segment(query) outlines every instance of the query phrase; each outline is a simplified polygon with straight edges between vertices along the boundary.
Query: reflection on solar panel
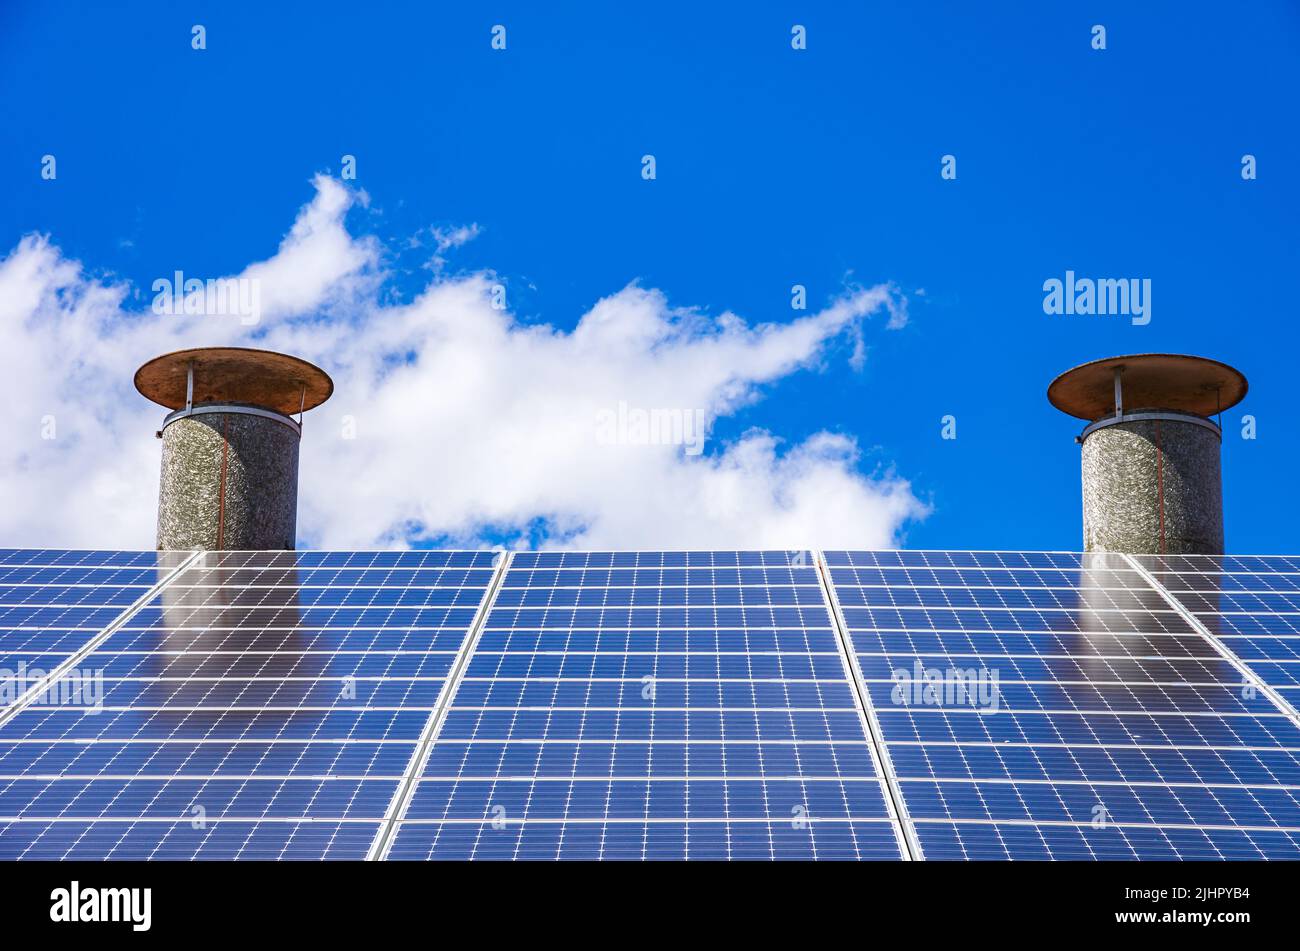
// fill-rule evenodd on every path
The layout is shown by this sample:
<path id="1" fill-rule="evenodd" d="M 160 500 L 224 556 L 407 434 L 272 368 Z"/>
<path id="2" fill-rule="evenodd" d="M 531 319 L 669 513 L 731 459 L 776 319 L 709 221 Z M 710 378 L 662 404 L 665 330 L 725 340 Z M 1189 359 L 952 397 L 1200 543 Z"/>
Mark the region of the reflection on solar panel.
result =
<path id="1" fill-rule="evenodd" d="M 493 573 L 491 553 L 420 552 L 392 553 L 235 553 L 200 554 L 163 582 L 151 599 L 78 656 L 64 679 L 84 688 L 68 703 L 62 696 L 8 708 L 0 716 L 0 818 L 0 855 L 37 858 L 362 858 L 376 835 Z M 74 570 L 87 570 L 100 556 L 78 552 Z"/>
<path id="2" fill-rule="evenodd" d="M 135 552 L 16 551 L 0 549 L 0 669 L 15 673 L 8 689 L 25 679 L 38 681 L 98 634 L 134 602 L 146 595 L 162 575 L 184 558 L 173 553 Z M 0 695 L 0 707 L 16 699 L 13 695 Z"/>
<path id="3" fill-rule="evenodd" d="M 1263 683 L 1274 689 L 1278 697 L 1293 709 L 1300 700 L 1300 557 L 1164 556 L 1139 556 L 1135 558 L 1208 633 L 1219 639 Z"/>
<path id="4" fill-rule="evenodd" d="M 630 552 L 626 553 L 342 552 L 184 553 L 0 551 L 0 858 L 1300 858 L 1300 559 L 1092 556 L 1064 553 L 888 552 Z"/>
<path id="5" fill-rule="evenodd" d="M 1272 858 L 1300 856 L 1300 727 L 1279 705 L 1243 678 L 1241 669 L 1148 581 L 1149 576 L 1125 556 L 1015 553 L 831 552 L 826 557 L 863 682 L 876 710 L 890 767 L 914 835 L 927 858 Z M 892 679 L 898 670 L 911 680 Z"/>

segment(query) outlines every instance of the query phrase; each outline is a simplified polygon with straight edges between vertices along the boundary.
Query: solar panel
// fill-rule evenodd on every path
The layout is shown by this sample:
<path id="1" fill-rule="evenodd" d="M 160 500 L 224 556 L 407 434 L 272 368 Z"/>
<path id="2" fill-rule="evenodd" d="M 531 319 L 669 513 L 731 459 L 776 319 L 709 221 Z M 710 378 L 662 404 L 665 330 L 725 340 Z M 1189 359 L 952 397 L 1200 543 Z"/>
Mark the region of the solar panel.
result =
<path id="1" fill-rule="evenodd" d="M 374 840 L 493 574 L 491 552 L 330 553 L 232 552 L 198 555 L 141 607 L 82 652 L 65 676 L 98 679 L 102 686 L 70 702 L 28 703 L 0 724 L 0 855 L 28 858 L 363 858 Z"/>
<path id="2" fill-rule="evenodd" d="M 1300 558 L 1280 556 L 1134 556 L 1136 560 L 1204 630 L 1287 705 L 1293 714 L 1300 699 Z"/>
<path id="3" fill-rule="evenodd" d="M 678 553 L 520 553 L 512 560 L 402 815 L 388 858 L 417 858 L 899 858 L 901 830 L 892 815 L 818 574 L 808 552 L 717 552 Z"/>
<path id="4" fill-rule="evenodd" d="M 0 648 L 11 673 L 19 662 L 46 674 L 0 703 L 0 858 L 775 859 L 1300 858 L 1300 726 L 1290 701 L 1300 688 L 1300 559 L 1147 557 L 1061 553 L 725 551 L 675 552 L 238 552 L 182 554 L 0 550 Z"/>
<path id="5" fill-rule="evenodd" d="M 0 711 L 15 702 L 27 686 L 38 683 L 123 613 L 175 567 L 183 557 L 172 553 L 23 550 L 0 549 L 0 671 L 6 672 L 0 678 Z"/>
<path id="6" fill-rule="evenodd" d="M 1276 702 L 1243 684 L 1241 671 L 1123 556 L 1031 553 L 837 551 L 825 555 L 864 689 L 881 729 L 884 755 L 917 848 L 928 858 L 1190 858 L 1297 857 L 1300 832 L 1300 728 Z"/>

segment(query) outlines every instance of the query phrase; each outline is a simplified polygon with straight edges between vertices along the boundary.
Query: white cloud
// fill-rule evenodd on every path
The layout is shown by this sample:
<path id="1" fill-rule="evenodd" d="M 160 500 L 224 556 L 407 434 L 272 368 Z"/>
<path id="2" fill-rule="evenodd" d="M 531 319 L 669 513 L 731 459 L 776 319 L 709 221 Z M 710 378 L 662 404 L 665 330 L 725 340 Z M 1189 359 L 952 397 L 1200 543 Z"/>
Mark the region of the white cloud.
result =
<path id="1" fill-rule="evenodd" d="M 436 226 L 429 229 L 429 233 L 435 244 L 435 252 L 423 266 L 426 269 L 440 271 L 446 264 L 445 252 L 459 247 L 478 237 L 481 232 L 480 226 L 476 222 L 466 225 L 445 228 Z M 411 237 L 408 247 L 414 248 L 423 245 L 418 235 Z"/>
<path id="2" fill-rule="evenodd" d="M 262 317 L 269 319 L 297 315 L 332 302 L 344 300 L 368 288 L 364 277 L 373 271 L 379 250 L 374 240 L 358 240 L 351 237 L 343 224 L 343 217 L 355 199 L 339 182 L 319 174 L 314 181 L 317 191 L 315 199 L 302 210 L 273 258 L 248 266 L 240 276 L 258 281 L 261 288 Z"/>
<path id="3" fill-rule="evenodd" d="M 480 226 L 476 223 L 452 228 L 433 228 L 431 233 L 436 243 L 436 248 L 440 253 L 460 246 L 477 237 L 481 232 Z"/>
<path id="4" fill-rule="evenodd" d="M 127 286 L 96 281 L 43 237 L 28 236 L 0 264 L 0 322 L 9 345 L 0 349 L 0 388 L 9 409 L 0 419 L 0 490 L 12 503 L 0 508 L 0 545 L 152 547 L 160 449 L 153 435 L 163 412 L 133 392 L 131 374 L 147 358 L 180 347 L 240 343 L 286 350 L 321 364 L 337 381 L 334 399 L 305 418 L 299 521 L 300 540 L 314 547 L 381 547 L 431 539 L 477 544 L 487 537 L 525 537 L 541 523 L 548 540 L 573 547 L 660 548 L 837 546 L 888 547 L 909 520 L 926 514 L 907 483 L 887 469 L 864 473 L 854 440 L 825 432 L 790 447 L 762 429 L 691 456 L 680 445 L 640 441 L 634 427 L 612 443 L 599 424 L 621 405 L 626 412 L 675 411 L 698 415 L 705 427 L 762 397 L 762 387 L 822 361 L 831 342 L 848 335 L 857 361 L 865 356 L 863 321 L 877 316 L 897 327 L 906 320 L 906 301 L 889 285 L 850 290 L 822 311 L 784 323 L 751 325 L 732 313 L 712 316 L 670 305 L 663 293 L 633 284 L 597 302 L 572 331 L 519 323 L 492 305 L 492 276 L 433 277 L 424 291 L 409 304 L 385 305 L 379 242 L 350 235 L 343 221 L 357 194 L 324 176 L 273 258 L 249 265 L 240 276 L 260 281 L 262 323 L 248 328 L 232 317 L 163 317 L 129 308 Z M 450 250 L 478 233 L 471 226 L 435 236 L 440 251 Z M 357 438 L 343 439 L 344 417 L 351 417 Z M 52 417 L 57 439 L 40 438 Z"/>

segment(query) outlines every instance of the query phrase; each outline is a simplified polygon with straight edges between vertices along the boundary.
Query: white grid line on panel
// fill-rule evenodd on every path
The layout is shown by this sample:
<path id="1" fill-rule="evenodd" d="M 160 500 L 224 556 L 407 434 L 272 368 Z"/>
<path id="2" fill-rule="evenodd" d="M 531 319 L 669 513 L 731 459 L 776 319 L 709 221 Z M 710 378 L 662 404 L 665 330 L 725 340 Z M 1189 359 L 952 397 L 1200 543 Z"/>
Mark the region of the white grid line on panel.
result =
<path id="1" fill-rule="evenodd" d="M 816 550 L 811 552 L 841 653 L 841 657 L 873 750 L 873 757 L 882 776 L 887 794 L 886 800 L 891 816 L 898 824 L 901 835 L 902 854 L 909 860 L 924 860 L 924 854 L 906 809 L 900 788 L 867 690 L 847 635 L 847 628 L 841 615 L 835 588 L 831 583 L 822 553 Z"/>
<path id="2" fill-rule="evenodd" d="M 513 553 L 506 552 L 500 558 L 491 581 L 485 591 L 473 621 L 452 668 L 449 672 L 401 783 L 385 815 L 366 859 L 382 861 L 387 855 L 401 819 L 409 806 L 435 739 L 450 707 L 452 698 L 459 687 L 511 562 Z"/>

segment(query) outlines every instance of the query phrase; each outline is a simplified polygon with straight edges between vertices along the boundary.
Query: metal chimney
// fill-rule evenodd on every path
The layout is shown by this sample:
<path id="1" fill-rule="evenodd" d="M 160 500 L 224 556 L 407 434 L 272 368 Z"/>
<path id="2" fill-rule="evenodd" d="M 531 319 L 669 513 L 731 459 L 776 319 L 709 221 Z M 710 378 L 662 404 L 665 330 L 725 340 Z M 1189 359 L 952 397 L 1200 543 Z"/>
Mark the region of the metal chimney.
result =
<path id="1" fill-rule="evenodd" d="M 1067 414 L 1090 421 L 1076 441 L 1082 444 L 1084 551 L 1092 552 L 1223 554 L 1224 544 L 1220 458 L 1221 426 L 1209 417 L 1238 404 L 1247 392 L 1247 381 L 1239 371 L 1220 362 L 1200 357 L 1169 354 L 1145 354 L 1107 358 L 1080 365 L 1058 376 L 1047 389 L 1050 403 Z"/>
<path id="2" fill-rule="evenodd" d="M 140 366 L 133 381 L 141 394 L 171 410 L 158 434 L 163 443 L 157 535 L 158 550 L 237 550 L 294 549 L 296 533 L 297 481 L 302 412 L 322 404 L 332 394 L 333 384 L 327 373 L 307 362 L 285 354 L 246 348 L 199 348 L 162 355 Z"/>

